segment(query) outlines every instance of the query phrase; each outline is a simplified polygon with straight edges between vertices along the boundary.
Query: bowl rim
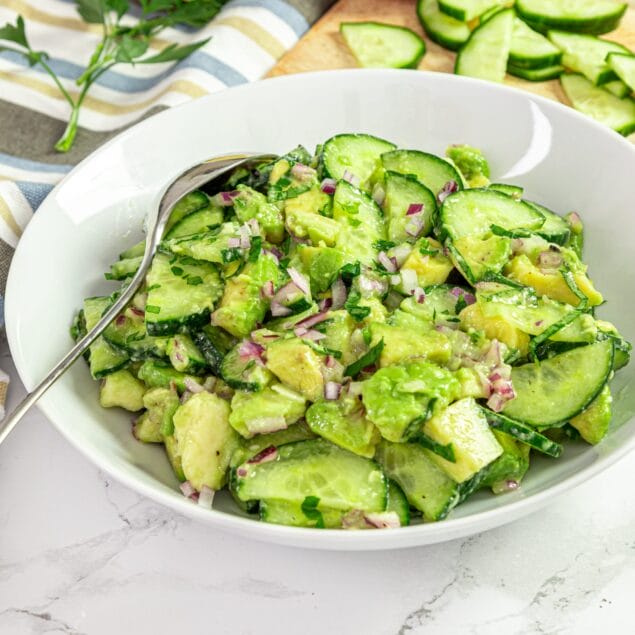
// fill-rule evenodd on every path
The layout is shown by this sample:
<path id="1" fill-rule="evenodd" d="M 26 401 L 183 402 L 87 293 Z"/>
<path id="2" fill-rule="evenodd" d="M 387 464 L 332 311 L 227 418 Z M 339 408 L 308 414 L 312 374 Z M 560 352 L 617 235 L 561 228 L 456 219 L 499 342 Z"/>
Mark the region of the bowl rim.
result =
<path id="1" fill-rule="evenodd" d="M 496 508 L 477 512 L 461 518 L 450 518 L 438 523 L 424 523 L 394 529 L 389 532 L 347 532 L 336 529 L 299 528 L 268 524 L 255 519 L 202 508 L 171 491 L 162 489 L 140 481 L 132 471 L 122 471 L 105 457 L 73 436 L 69 427 L 57 422 L 44 395 L 38 404 L 40 410 L 69 443 L 99 468 L 127 487 L 164 506 L 223 530 L 233 530 L 240 534 L 261 541 L 273 542 L 289 546 L 323 549 L 360 550 L 391 549 L 438 543 L 472 534 L 511 522 L 544 506 L 567 491 L 578 486 L 620 460 L 635 448 L 635 434 L 620 445 L 562 481 L 533 494 L 502 504 Z M 166 109 L 139 122 L 119 133 L 79 162 L 51 191 L 41 204 L 40 208 L 80 170 L 109 148 L 156 121 L 176 116 L 201 102 L 212 102 L 220 95 L 253 91 L 263 84 L 278 84 L 282 87 L 288 83 L 304 82 L 325 76 L 365 75 L 371 78 L 407 76 L 422 82 L 457 82 L 491 91 L 493 95 L 509 93 L 559 112 L 612 138 L 614 143 L 620 144 L 635 154 L 635 146 L 616 132 L 561 103 L 511 86 L 445 73 L 399 69 L 339 69 L 309 72 L 263 79 L 233 87 Z M 17 310 L 11 300 L 20 284 L 15 257 L 10 267 L 5 294 L 6 330 L 10 351 L 21 381 L 30 380 L 27 360 L 21 358 L 17 338 Z M 30 236 L 36 234 L 43 214 L 36 213 L 26 227 L 16 249 L 16 255 L 27 249 Z"/>

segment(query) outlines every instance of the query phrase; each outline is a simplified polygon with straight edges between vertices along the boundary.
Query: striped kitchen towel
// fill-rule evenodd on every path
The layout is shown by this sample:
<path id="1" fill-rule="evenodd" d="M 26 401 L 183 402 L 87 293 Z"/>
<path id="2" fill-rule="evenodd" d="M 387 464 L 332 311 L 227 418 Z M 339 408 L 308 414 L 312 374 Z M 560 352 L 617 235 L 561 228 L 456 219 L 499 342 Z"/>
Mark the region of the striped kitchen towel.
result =
<path id="1" fill-rule="evenodd" d="M 91 89 L 80 116 L 80 129 L 73 148 L 68 154 L 57 154 L 52 147 L 64 131 L 70 109 L 47 74 L 37 67 L 30 68 L 22 57 L 7 51 L 0 53 L 0 294 L 3 294 L 11 256 L 27 223 L 48 192 L 76 163 L 123 128 L 164 108 L 262 77 L 335 0 L 230 0 L 211 22 L 203 29 L 177 28 L 163 30 L 153 46 L 160 49 L 171 43 L 184 44 L 212 37 L 205 46 L 178 63 L 149 65 L 118 65 L 103 75 Z M 14 23 L 19 13 L 25 18 L 28 38 L 34 49 L 47 51 L 50 55 L 48 62 L 70 92 L 76 91 L 75 82 L 100 38 L 100 25 L 88 25 L 80 19 L 73 0 L 0 0 L 0 24 Z"/>

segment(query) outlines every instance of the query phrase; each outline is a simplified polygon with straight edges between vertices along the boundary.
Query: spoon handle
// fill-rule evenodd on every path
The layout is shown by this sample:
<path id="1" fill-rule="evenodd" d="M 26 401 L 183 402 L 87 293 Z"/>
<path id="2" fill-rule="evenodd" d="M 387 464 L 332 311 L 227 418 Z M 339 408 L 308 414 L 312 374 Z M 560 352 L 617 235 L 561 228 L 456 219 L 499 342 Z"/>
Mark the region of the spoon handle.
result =
<path id="1" fill-rule="evenodd" d="M 149 220 L 144 256 L 137 272 L 118 298 L 103 315 L 97 324 L 83 337 L 75 345 L 50 371 L 44 379 L 36 386 L 0 424 L 0 445 L 28 410 L 47 390 L 88 348 L 103 332 L 110 323 L 130 301 L 144 280 L 172 209 L 179 199 L 213 179 L 233 169 L 248 159 L 260 156 L 240 154 L 214 158 L 190 168 L 174 180 L 166 190 L 161 198 L 156 215 Z"/>

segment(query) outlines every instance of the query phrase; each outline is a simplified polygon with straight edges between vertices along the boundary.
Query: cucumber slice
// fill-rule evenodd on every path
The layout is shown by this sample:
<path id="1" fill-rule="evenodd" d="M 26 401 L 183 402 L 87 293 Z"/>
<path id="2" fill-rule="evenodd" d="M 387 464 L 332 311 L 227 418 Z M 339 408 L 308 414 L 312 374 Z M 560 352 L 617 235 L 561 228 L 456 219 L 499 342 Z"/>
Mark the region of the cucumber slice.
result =
<path id="1" fill-rule="evenodd" d="M 627 136 L 635 131 L 635 100 L 629 98 L 621 99 L 602 89 L 595 86 L 583 76 L 578 74 L 570 74 L 561 76 L 562 88 L 575 109 L 601 123 L 606 125 L 622 135 Z"/>
<path id="2" fill-rule="evenodd" d="M 160 360 L 146 360 L 141 366 L 138 371 L 138 376 L 149 388 L 169 388 L 174 385 L 181 394 L 186 390 L 185 380 L 188 379 L 202 385 L 203 379 L 197 376 L 187 375 L 176 370 L 170 364 Z"/>
<path id="3" fill-rule="evenodd" d="M 630 53 L 615 53 L 609 53 L 606 59 L 608 65 L 616 74 L 628 87 L 631 91 L 635 91 L 635 56 Z"/>
<path id="4" fill-rule="evenodd" d="M 140 242 L 134 245 L 130 248 L 119 254 L 119 259 L 122 260 L 136 257 L 143 256 L 145 251 L 145 240 L 141 240 Z"/>
<path id="5" fill-rule="evenodd" d="M 341 22 L 340 27 L 340 32 L 351 51 L 361 66 L 369 68 L 416 68 L 425 53 L 426 48 L 423 40 L 414 32 L 408 28 L 376 22 Z"/>
<path id="6" fill-rule="evenodd" d="M 436 0 L 418 0 L 417 9 L 419 20 L 425 32 L 431 40 L 444 47 L 451 50 L 458 50 L 468 39 L 470 35 L 470 28 L 464 23 L 448 16 L 440 11 L 438 1 Z"/>
<path id="7" fill-rule="evenodd" d="M 520 200 L 524 192 L 523 187 L 505 184 L 492 183 L 494 184 L 489 185 L 488 188 L 489 189 L 495 190 L 505 194 L 516 200 Z"/>
<path id="8" fill-rule="evenodd" d="M 561 245 L 563 245 L 568 241 L 570 234 L 570 227 L 566 220 L 554 212 L 539 204 L 525 200 L 524 202 L 532 207 L 545 217 L 545 223 L 535 232 L 540 236 L 551 242 Z"/>
<path id="9" fill-rule="evenodd" d="M 171 229 L 165 233 L 164 239 L 182 238 L 181 237 L 207 232 L 219 226 L 223 221 L 223 212 L 220 207 L 210 206 L 193 212 L 189 214 L 173 225 Z"/>
<path id="10" fill-rule="evenodd" d="M 571 33 L 560 31 L 549 31 L 548 36 L 551 41 L 563 51 L 562 64 L 568 69 L 582 74 L 593 83 L 598 86 L 617 79 L 617 75 L 609 66 L 606 61 L 607 55 L 614 52 L 631 53 L 625 47 L 619 44 L 588 35 Z"/>
<path id="11" fill-rule="evenodd" d="M 458 74 L 502 83 L 505 77 L 507 62 L 511 45 L 514 15 L 513 10 L 504 10 L 495 14 L 488 20 L 475 29 L 467 42 L 461 49 L 457 55 L 454 72 Z"/>
<path id="12" fill-rule="evenodd" d="M 617 3 L 612 0 L 517 0 L 516 5 L 516 10 L 521 18 L 538 30 L 559 29 L 580 33 L 597 34 L 605 33 L 614 30 L 618 25 L 627 8 L 627 3 Z"/>
<path id="13" fill-rule="evenodd" d="M 619 98 L 623 98 L 631 94 L 631 90 L 627 84 L 620 80 L 614 80 L 603 85 L 603 88 Z"/>
<path id="14" fill-rule="evenodd" d="M 538 363 L 531 363 L 512 368 L 512 382 L 517 397 L 508 402 L 503 410 L 504 414 L 511 418 L 528 424 L 540 429 L 559 426 L 586 409 L 602 390 L 608 379 L 613 367 L 614 347 L 612 340 L 606 340 L 589 345 L 579 347 Z"/>
<path id="15" fill-rule="evenodd" d="M 128 258 L 120 260 L 112 264 L 109 272 L 104 275 L 107 280 L 113 280 L 120 281 L 133 276 L 139 268 L 143 257 L 141 256 L 135 256 L 137 257 Z"/>
<path id="16" fill-rule="evenodd" d="M 405 175 L 413 175 L 417 180 L 428 188 L 436 197 L 446 184 L 452 181 L 457 184 L 458 188 L 462 189 L 462 179 L 455 167 L 447 161 L 435 155 L 416 150 L 395 150 L 382 154 L 381 159 L 382 166 L 386 171 L 390 171 Z"/>
<path id="17" fill-rule="evenodd" d="M 408 501 L 403 491 L 395 481 L 389 479 L 388 484 L 388 489 L 386 511 L 388 512 L 393 511 L 398 515 L 401 526 L 406 526 L 410 524 L 410 510 Z"/>
<path id="18" fill-rule="evenodd" d="M 388 220 L 388 239 L 396 243 L 407 242 L 414 242 L 418 237 L 429 235 L 436 212 L 436 199 L 434 194 L 425 186 L 411 176 L 408 176 L 387 170 L 385 178 L 385 196 L 383 208 Z M 415 215 L 407 215 L 413 204 L 423 205 L 422 210 Z"/>
<path id="19" fill-rule="evenodd" d="M 209 199 L 205 193 L 197 190 L 188 194 L 178 201 L 174 207 L 167 222 L 165 231 L 168 232 L 174 226 L 187 216 L 196 211 L 209 205 Z"/>
<path id="20" fill-rule="evenodd" d="M 549 66 L 544 68 L 535 69 L 521 68 L 508 64 L 507 70 L 509 74 L 519 78 L 534 82 L 539 82 L 557 79 L 564 71 L 564 67 L 560 65 Z"/>
<path id="21" fill-rule="evenodd" d="M 273 377 L 272 373 L 266 368 L 258 363 L 253 357 L 241 356 L 240 352 L 241 344 L 236 344 L 227 354 L 224 358 L 221 367 L 221 374 L 224 381 L 231 387 L 235 389 L 252 392 L 261 390 L 272 381 Z"/>
<path id="22" fill-rule="evenodd" d="M 145 312 L 146 327 L 150 335 L 169 335 L 177 333 L 182 327 L 197 328 L 209 322 L 212 309 L 222 293 L 222 284 L 215 266 L 209 263 L 196 261 L 188 257 L 171 257 L 160 252 L 155 257 L 147 277 L 148 297 Z"/>
<path id="23" fill-rule="evenodd" d="M 308 496 L 317 497 L 325 507 L 338 510 L 360 509 L 366 511 L 385 511 L 387 499 L 387 482 L 378 464 L 371 460 L 360 457 L 321 439 L 316 439 L 283 445 L 274 460 L 257 464 L 247 462 L 236 469 L 235 490 L 240 500 L 247 501 L 252 500 L 273 499 L 301 505 Z"/>
<path id="24" fill-rule="evenodd" d="M 423 513 L 424 519 L 428 521 L 442 520 L 459 503 L 459 485 L 454 481 L 430 459 L 424 448 L 417 444 L 405 443 L 391 443 L 383 440 L 378 448 L 376 457 L 388 478 L 396 481 L 403 491 L 410 505 Z"/>
<path id="25" fill-rule="evenodd" d="M 533 428 L 526 424 L 512 419 L 506 416 L 481 407 L 484 414 L 492 428 L 504 433 L 549 456 L 556 458 L 560 456 L 563 450 L 562 446 L 538 432 Z"/>
<path id="26" fill-rule="evenodd" d="M 195 344 L 190 336 L 185 334 L 178 334 L 168 340 L 166 351 L 173 366 L 178 371 L 195 375 L 202 375 L 209 371 L 209 366 L 205 358 L 202 353 Z"/>
<path id="27" fill-rule="evenodd" d="M 395 148 L 394 144 L 380 138 L 365 134 L 340 134 L 330 138 L 324 144 L 321 157 L 326 173 L 333 178 L 340 179 L 347 173 L 358 179 L 362 187 L 367 187 L 369 179 L 375 170 L 379 162 L 380 155 Z"/>
<path id="28" fill-rule="evenodd" d="M 483 15 L 491 10 L 504 5 L 506 0 L 438 0 L 439 9 L 445 14 L 453 18 L 463 22 L 468 22 Z"/>
<path id="29" fill-rule="evenodd" d="M 171 238 L 162 242 L 159 249 L 163 251 L 217 264 L 225 264 L 229 261 L 227 256 L 236 253 L 240 257 L 240 251 L 229 249 L 229 240 L 238 236 L 238 224 L 228 222 L 217 228 L 203 233 Z M 186 217 L 185 222 L 190 217 Z"/>
<path id="30" fill-rule="evenodd" d="M 545 37 L 532 29 L 524 21 L 514 17 L 511 46 L 509 53 L 508 64 L 517 69 L 542 69 L 559 65 L 562 57 L 562 51 Z"/>
<path id="31" fill-rule="evenodd" d="M 91 344 L 90 349 L 89 365 L 91 374 L 94 379 L 102 378 L 109 374 L 121 369 L 129 363 L 129 357 L 125 352 L 113 349 L 101 335 Z M 111 297 L 93 297 L 84 300 L 83 309 L 86 328 L 87 331 L 91 330 L 99 321 L 101 317 L 106 310 L 112 303 Z"/>
<path id="32" fill-rule="evenodd" d="M 228 352 L 235 344 L 236 340 L 225 331 L 217 326 L 211 325 L 206 325 L 199 331 L 192 332 L 192 337 L 195 343 L 216 376 L 221 374 L 222 361 Z"/>
<path id="33" fill-rule="evenodd" d="M 400 306 L 401 310 L 422 319 L 437 323 L 446 320 L 452 322 L 457 322 L 457 314 L 456 310 L 461 294 L 451 291 L 461 288 L 452 285 L 442 284 L 425 288 L 425 299 L 423 303 L 418 303 L 414 297 L 409 297 L 403 300 Z M 468 291 L 463 290 L 465 294 Z"/>
<path id="34" fill-rule="evenodd" d="M 470 189 L 455 193 L 446 198 L 441 208 L 440 217 L 441 228 L 443 237 L 450 237 L 453 241 L 466 236 L 483 237 L 491 233 L 491 229 L 494 224 L 509 231 L 525 229 L 530 230 L 539 230 L 545 222 L 543 215 L 525 202 L 516 200 L 502 193 L 489 189 Z"/>
<path id="35" fill-rule="evenodd" d="M 318 513 L 307 515 L 302 508 L 302 504 L 292 503 L 286 501 L 272 500 L 261 500 L 259 508 L 260 520 L 269 523 L 289 526 L 302 527 L 316 527 L 319 519 L 321 528 L 341 528 L 342 524 L 342 518 L 345 514 L 345 511 L 325 508 L 320 504 L 315 508 Z"/>

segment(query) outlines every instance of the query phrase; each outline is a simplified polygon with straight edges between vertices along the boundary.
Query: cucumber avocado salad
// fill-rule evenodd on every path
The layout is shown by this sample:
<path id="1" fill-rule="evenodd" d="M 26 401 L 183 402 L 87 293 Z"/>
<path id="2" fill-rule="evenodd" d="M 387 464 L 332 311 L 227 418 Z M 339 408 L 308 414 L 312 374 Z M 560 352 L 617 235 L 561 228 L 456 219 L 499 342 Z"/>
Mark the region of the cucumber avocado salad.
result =
<path id="1" fill-rule="evenodd" d="M 521 186 L 491 183 L 487 159 L 476 147 L 450 145 L 445 157 L 418 150 L 398 149 L 393 143 L 367 134 L 338 134 L 319 146 L 313 156 L 301 146 L 271 163 L 234 171 L 219 191 L 190 193 L 176 205 L 142 290 L 90 348 L 87 358 L 92 376 L 101 382 L 100 405 L 137 412 L 132 430 L 138 441 L 162 445 L 186 496 L 208 509 L 216 491 L 227 487 L 242 510 L 268 523 L 317 528 L 390 528 L 408 525 L 413 518 L 436 522 L 479 489 L 499 494 L 518 488 L 536 453 L 557 461 L 567 443 L 598 443 L 606 435 L 611 419 L 610 377 L 628 362 L 631 348 L 613 325 L 596 317 L 594 309 L 604 301 L 582 262 L 583 224 L 575 211 L 563 217 L 524 196 Z M 118 294 L 86 298 L 71 331 L 76 338 L 92 327 Z M 140 243 L 124 251 L 105 276 L 123 286 L 139 265 L 145 244 Z"/>

